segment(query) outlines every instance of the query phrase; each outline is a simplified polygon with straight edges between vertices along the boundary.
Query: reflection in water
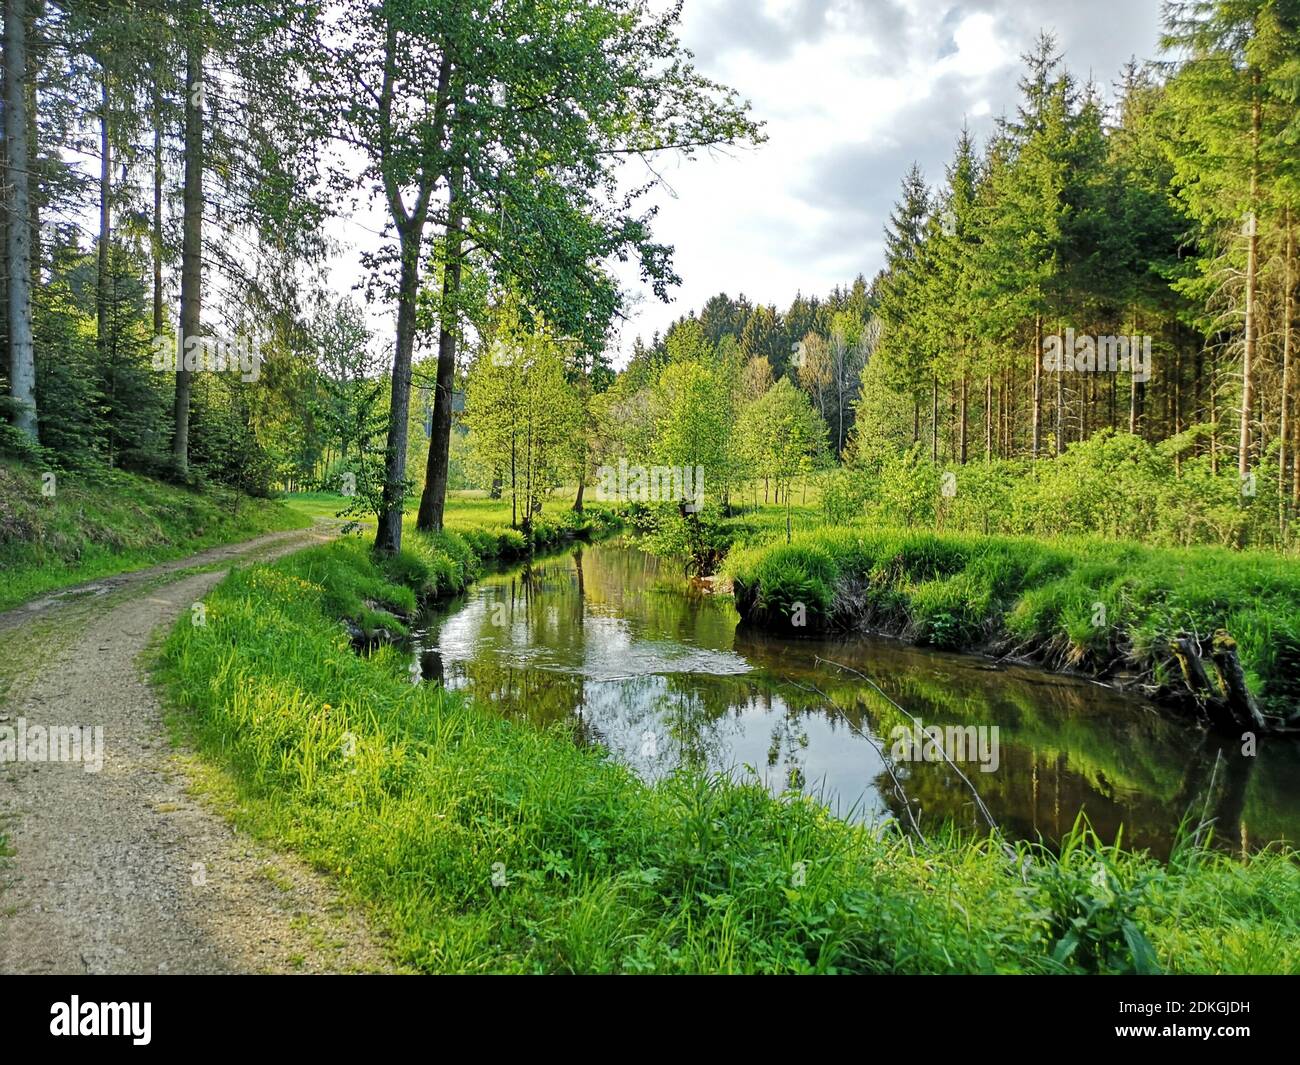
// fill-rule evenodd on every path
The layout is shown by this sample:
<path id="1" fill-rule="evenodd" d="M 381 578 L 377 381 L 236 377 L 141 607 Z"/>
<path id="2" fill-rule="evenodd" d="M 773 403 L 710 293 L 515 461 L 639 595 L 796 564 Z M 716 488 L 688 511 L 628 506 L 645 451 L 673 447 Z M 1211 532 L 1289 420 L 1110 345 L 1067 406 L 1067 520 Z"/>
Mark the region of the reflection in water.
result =
<path id="1" fill-rule="evenodd" d="M 651 781 L 679 767 L 756 773 L 776 793 L 795 786 L 819 795 L 840 814 L 869 821 L 909 816 L 890 776 L 890 764 L 923 827 L 947 821 L 977 833 L 986 827 L 969 788 L 945 762 L 889 762 L 892 729 L 912 723 L 894 702 L 928 725 L 999 726 L 999 765 L 991 773 L 970 762 L 961 768 L 1005 832 L 1027 838 L 1059 839 L 1082 809 L 1105 840 L 1113 839 L 1122 825 L 1125 844 L 1166 855 L 1183 814 L 1213 817 L 1220 845 L 1245 849 L 1300 836 L 1300 744 L 1267 742 L 1256 757 L 1243 757 L 1238 747 L 1163 716 L 1147 703 L 1088 682 L 869 638 L 789 641 L 737 629 L 738 618 L 730 601 L 697 592 L 669 564 L 615 541 L 487 576 L 451 608 L 429 613 L 418 637 L 418 661 L 423 678 L 465 690 L 539 726 L 570 722 L 580 742 L 602 744 Z M 871 677 L 887 699 L 849 670 Z"/>

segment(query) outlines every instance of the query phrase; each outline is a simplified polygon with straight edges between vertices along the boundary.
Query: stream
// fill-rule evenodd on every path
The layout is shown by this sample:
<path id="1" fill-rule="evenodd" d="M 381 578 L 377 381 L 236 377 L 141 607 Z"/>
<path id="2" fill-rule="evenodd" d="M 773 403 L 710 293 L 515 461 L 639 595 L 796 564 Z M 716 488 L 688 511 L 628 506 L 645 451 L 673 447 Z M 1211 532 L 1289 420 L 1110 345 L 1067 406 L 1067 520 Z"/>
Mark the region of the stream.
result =
<path id="1" fill-rule="evenodd" d="M 569 721 L 579 742 L 602 745 L 650 782 L 681 766 L 759 777 L 775 794 L 794 788 L 817 796 L 839 815 L 869 823 L 914 819 L 926 832 L 945 822 L 982 834 L 989 824 L 971 789 L 1005 834 L 1056 842 L 1083 811 L 1106 843 L 1123 828 L 1123 845 L 1167 857 L 1184 813 L 1214 818 L 1218 846 L 1251 851 L 1277 840 L 1300 840 L 1300 743 L 1263 740 L 1255 757 L 1242 756 L 1239 743 L 1203 733 L 1139 698 L 1082 679 L 869 637 L 788 640 L 741 629 L 730 599 L 707 593 L 681 575 L 680 567 L 615 538 L 484 575 L 464 596 L 426 611 L 416 624 L 414 652 L 421 675 L 537 725 Z M 914 719 L 953 742 L 927 744 Z"/>

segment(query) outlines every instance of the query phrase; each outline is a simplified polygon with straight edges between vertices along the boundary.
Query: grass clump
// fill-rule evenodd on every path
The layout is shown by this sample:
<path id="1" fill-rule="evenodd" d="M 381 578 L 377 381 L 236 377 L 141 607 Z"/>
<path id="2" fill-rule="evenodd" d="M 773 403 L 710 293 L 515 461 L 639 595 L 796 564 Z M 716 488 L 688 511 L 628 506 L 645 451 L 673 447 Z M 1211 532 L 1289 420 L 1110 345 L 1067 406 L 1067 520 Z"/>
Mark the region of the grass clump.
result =
<path id="1" fill-rule="evenodd" d="M 924 533 L 851 527 L 801 534 L 790 543 L 768 542 L 733 548 L 723 569 L 735 582 L 738 609 L 747 620 L 765 625 L 794 598 L 805 594 L 829 625 L 873 627 L 945 649 L 1010 651 L 1049 665 L 1107 675 L 1121 669 L 1133 672 L 1158 693 L 1176 681 L 1170 645 L 1175 637 L 1192 636 L 1209 652 L 1209 638 L 1221 628 L 1235 638 L 1249 685 L 1265 711 L 1287 720 L 1300 714 L 1300 564 L 1273 554 L 1212 548 L 1160 548 L 1089 539 L 1040 542 L 1026 538 Z"/>

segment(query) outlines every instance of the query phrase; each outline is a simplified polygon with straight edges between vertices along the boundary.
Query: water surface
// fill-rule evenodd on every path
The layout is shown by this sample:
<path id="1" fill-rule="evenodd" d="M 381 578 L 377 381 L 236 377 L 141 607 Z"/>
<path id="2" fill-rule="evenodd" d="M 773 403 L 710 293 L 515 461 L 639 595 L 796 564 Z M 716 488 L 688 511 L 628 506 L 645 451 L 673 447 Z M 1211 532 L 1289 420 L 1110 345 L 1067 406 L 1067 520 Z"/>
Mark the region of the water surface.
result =
<path id="1" fill-rule="evenodd" d="M 927 830 L 945 820 L 981 832 L 987 824 L 972 795 L 972 786 L 999 827 L 1014 836 L 1055 841 L 1082 811 L 1108 842 L 1121 828 L 1125 844 L 1166 855 L 1183 814 L 1213 817 L 1221 846 L 1252 850 L 1277 839 L 1300 840 L 1300 746 L 1291 741 L 1267 741 L 1255 758 L 1242 757 L 1237 745 L 1188 727 L 1145 702 L 1088 681 L 870 638 L 786 640 L 756 634 L 741 626 L 731 601 L 693 587 L 673 565 L 618 540 L 561 553 L 483 577 L 463 598 L 427 614 L 417 635 L 422 674 L 537 724 L 571 722 L 579 742 L 602 744 L 650 781 L 680 765 L 759 776 L 776 793 L 795 787 L 818 795 L 841 815 L 871 822 L 914 817 Z M 899 761 L 896 729 L 913 726 L 909 714 L 926 726 L 997 726 L 996 768 L 986 773 L 974 759 L 960 764 L 965 781 L 948 761 Z"/>

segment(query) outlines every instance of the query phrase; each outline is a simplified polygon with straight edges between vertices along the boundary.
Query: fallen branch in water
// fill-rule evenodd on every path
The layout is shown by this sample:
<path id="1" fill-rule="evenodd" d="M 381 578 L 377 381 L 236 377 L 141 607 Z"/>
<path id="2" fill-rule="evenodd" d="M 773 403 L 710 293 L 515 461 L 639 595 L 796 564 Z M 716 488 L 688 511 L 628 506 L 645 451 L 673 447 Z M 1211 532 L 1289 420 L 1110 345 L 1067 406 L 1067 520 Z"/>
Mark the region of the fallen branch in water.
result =
<path id="1" fill-rule="evenodd" d="M 925 842 L 925 837 L 914 815 L 911 803 L 889 759 L 874 739 L 857 727 L 839 707 L 823 692 L 814 685 L 805 685 L 785 676 L 785 682 L 806 691 L 812 691 L 826 701 L 826 705 L 843 719 L 849 728 L 876 750 L 892 781 L 896 792 L 906 811 L 913 830 L 918 838 Z M 908 843 L 909 851 L 916 856 L 910 838 L 906 837 Z"/>
<path id="2" fill-rule="evenodd" d="M 919 728 L 923 728 L 923 723 L 883 691 L 875 681 L 858 670 L 830 660 L 815 656 L 817 662 L 833 666 L 843 671 L 853 673 L 872 687 L 876 692 L 896 709 L 910 719 Z M 971 791 L 978 808 L 991 829 L 1001 837 L 1001 830 L 971 781 L 940 745 L 937 746 L 944 759 Z M 1004 848 L 1014 854 L 1014 850 L 1004 843 Z"/>
<path id="3" fill-rule="evenodd" d="M 1210 656 L 1217 683 L 1212 682 L 1201 651 L 1199 640 L 1194 637 L 1180 636 L 1170 641 L 1170 651 L 1179 666 L 1183 682 L 1196 705 L 1212 726 L 1225 732 L 1249 731 L 1265 734 L 1279 730 L 1265 718 L 1247 684 L 1244 671 L 1237 653 L 1237 643 L 1225 630 L 1221 629 L 1214 634 Z"/>

